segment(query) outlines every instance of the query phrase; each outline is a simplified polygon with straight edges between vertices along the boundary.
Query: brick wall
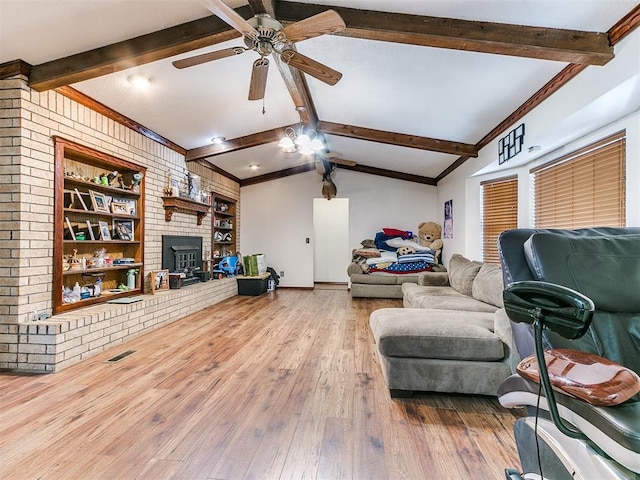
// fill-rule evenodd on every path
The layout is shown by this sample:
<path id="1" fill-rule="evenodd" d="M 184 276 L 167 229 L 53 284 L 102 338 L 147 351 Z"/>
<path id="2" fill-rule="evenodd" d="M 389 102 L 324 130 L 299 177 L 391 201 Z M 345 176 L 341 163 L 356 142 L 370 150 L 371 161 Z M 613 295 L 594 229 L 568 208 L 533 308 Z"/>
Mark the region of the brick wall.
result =
<path id="1" fill-rule="evenodd" d="M 169 172 L 183 176 L 187 167 L 184 156 L 112 120 L 53 91 L 37 92 L 29 88 L 23 76 L 0 80 L 0 324 L 26 324 L 31 322 L 33 312 L 52 308 L 53 194 L 54 152 L 52 136 L 57 135 L 146 167 L 145 192 L 145 271 L 161 269 L 161 239 L 163 234 L 171 234 L 203 236 L 203 250 L 211 250 L 211 230 L 210 213 L 198 227 L 195 215 L 175 212 L 170 223 L 166 222 L 161 198 Z M 200 165 L 189 165 L 190 172 L 201 176 L 202 185 L 239 201 L 239 184 Z M 0 333 L 0 369 L 14 363 L 15 357 L 9 354 L 9 337 L 18 335 L 16 328 L 5 326 Z M 25 327 L 18 327 L 21 333 Z"/>

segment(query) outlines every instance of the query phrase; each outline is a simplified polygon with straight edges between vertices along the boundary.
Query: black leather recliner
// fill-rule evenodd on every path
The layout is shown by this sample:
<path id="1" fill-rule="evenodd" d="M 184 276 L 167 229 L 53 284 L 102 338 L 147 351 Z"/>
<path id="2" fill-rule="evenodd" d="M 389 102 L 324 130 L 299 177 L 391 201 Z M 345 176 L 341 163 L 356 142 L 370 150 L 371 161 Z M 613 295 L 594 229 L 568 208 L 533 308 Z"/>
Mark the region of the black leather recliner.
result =
<path id="1" fill-rule="evenodd" d="M 640 374 L 640 228 L 594 228 L 577 230 L 551 230 L 519 229 L 503 232 L 498 241 L 506 287 L 516 282 L 542 281 L 567 287 L 590 298 L 595 306 L 590 326 L 580 338 L 570 339 L 549 329 L 541 330 L 544 348 L 569 349 L 592 353 L 613 361 Z M 498 393 L 499 400 L 506 407 L 527 407 L 527 416 L 516 421 L 515 434 L 525 478 L 538 478 L 533 473 L 553 480 L 596 479 L 640 479 L 640 394 L 619 405 L 610 407 L 597 407 L 562 393 L 554 394 L 562 421 L 567 422 L 576 435 L 568 436 L 544 413 L 550 409 L 545 397 L 539 399 L 540 387 L 516 374 L 504 382 Z M 517 348 L 521 358 L 535 354 L 534 334 L 530 322 L 512 322 Z M 509 311 L 505 294 L 505 308 Z M 541 414 L 536 407 L 539 402 Z"/>

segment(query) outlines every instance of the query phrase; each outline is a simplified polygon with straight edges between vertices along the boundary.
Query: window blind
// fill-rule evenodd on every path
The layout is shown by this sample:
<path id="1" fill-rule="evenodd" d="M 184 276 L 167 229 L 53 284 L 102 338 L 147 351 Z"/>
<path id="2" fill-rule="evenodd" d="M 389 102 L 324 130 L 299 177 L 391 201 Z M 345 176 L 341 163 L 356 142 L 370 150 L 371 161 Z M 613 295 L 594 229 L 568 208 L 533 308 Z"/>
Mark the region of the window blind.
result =
<path id="1" fill-rule="evenodd" d="M 625 226 L 625 151 L 626 147 L 625 132 L 615 134 L 532 170 L 534 186 L 534 227 L 539 228 L 582 228 L 598 226 Z"/>
<path id="2" fill-rule="evenodd" d="M 506 230 L 516 228 L 517 224 L 518 187 L 516 175 L 481 183 L 482 189 L 482 235 L 483 261 L 489 263 L 500 263 L 497 245 L 497 241 L 499 234 Z"/>

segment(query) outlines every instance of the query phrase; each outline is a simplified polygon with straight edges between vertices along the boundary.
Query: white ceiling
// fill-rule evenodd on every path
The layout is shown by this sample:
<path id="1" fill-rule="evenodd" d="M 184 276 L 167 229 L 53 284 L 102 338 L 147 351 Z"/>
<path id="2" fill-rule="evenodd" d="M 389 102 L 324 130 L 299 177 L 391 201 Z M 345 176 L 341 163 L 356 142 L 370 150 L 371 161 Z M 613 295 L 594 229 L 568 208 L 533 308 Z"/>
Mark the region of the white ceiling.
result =
<path id="1" fill-rule="evenodd" d="M 564 63 L 325 35 L 295 44 L 299 52 L 343 72 L 342 80 L 333 88 L 307 75 L 306 80 L 320 121 L 474 144 L 567 65 Z M 246 100 L 252 64 L 258 55 L 251 52 L 178 71 L 170 63 L 177 59 L 242 44 L 241 38 L 75 84 L 73 87 L 188 150 L 210 144 L 211 137 L 222 136 L 231 139 L 297 123 L 298 114 L 275 64 L 271 64 L 262 115 L 263 102 Z M 0 0 L 0 63 L 20 59 L 34 65 L 100 47 L 210 15 L 209 11 L 196 0 Z M 640 2 L 629 0 L 301 0 L 299 2 L 420 15 L 604 32 Z M 362 165 L 435 178 L 458 156 L 329 135 L 325 136 L 330 149 Z M 310 161 L 300 155 L 280 153 L 275 142 L 209 158 L 211 163 L 241 179 L 277 171 Z M 153 79 L 149 90 L 135 90 L 126 79 L 136 72 Z M 248 2 L 227 0 L 234 9 Z M 249 171 L 249 163 L 260 163 L 259 171 Z"/>

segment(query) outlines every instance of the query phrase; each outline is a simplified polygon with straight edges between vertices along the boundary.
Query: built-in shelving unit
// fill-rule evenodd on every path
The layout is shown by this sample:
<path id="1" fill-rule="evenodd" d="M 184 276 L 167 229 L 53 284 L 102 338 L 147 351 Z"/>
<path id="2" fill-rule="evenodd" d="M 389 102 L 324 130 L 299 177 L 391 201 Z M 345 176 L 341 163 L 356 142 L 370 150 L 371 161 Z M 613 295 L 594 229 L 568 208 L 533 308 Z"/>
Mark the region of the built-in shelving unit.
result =
<path id="1" fill-rule="evenodd" d="M 53 304 L 54 314 L 124 296 L 141 294 L 144 275 L 144 186 L 145 168 L 130 162 L 59 137 L 54 137 L 55 152 L 54 219 L 54 255 Z M 80 298 L 69 294 L 77 282 L 80 287 L 86 287 Z M 101 291 L 96 296 L 95 284 L 101 284 Z M 136 280 L 133 284 L 129 280 L 130 275 Z"/>
<path id="2" fill-rule="evenodd" d="M 214 260 L 229 255 L 233 255 L 237 252 L 236 233 L 237 220 L 236 215 L 236 201 L 228 197 L 219 194 L 213 193 L 212 200 L 213 207 L 212 222 L 212 256 Z"/>

